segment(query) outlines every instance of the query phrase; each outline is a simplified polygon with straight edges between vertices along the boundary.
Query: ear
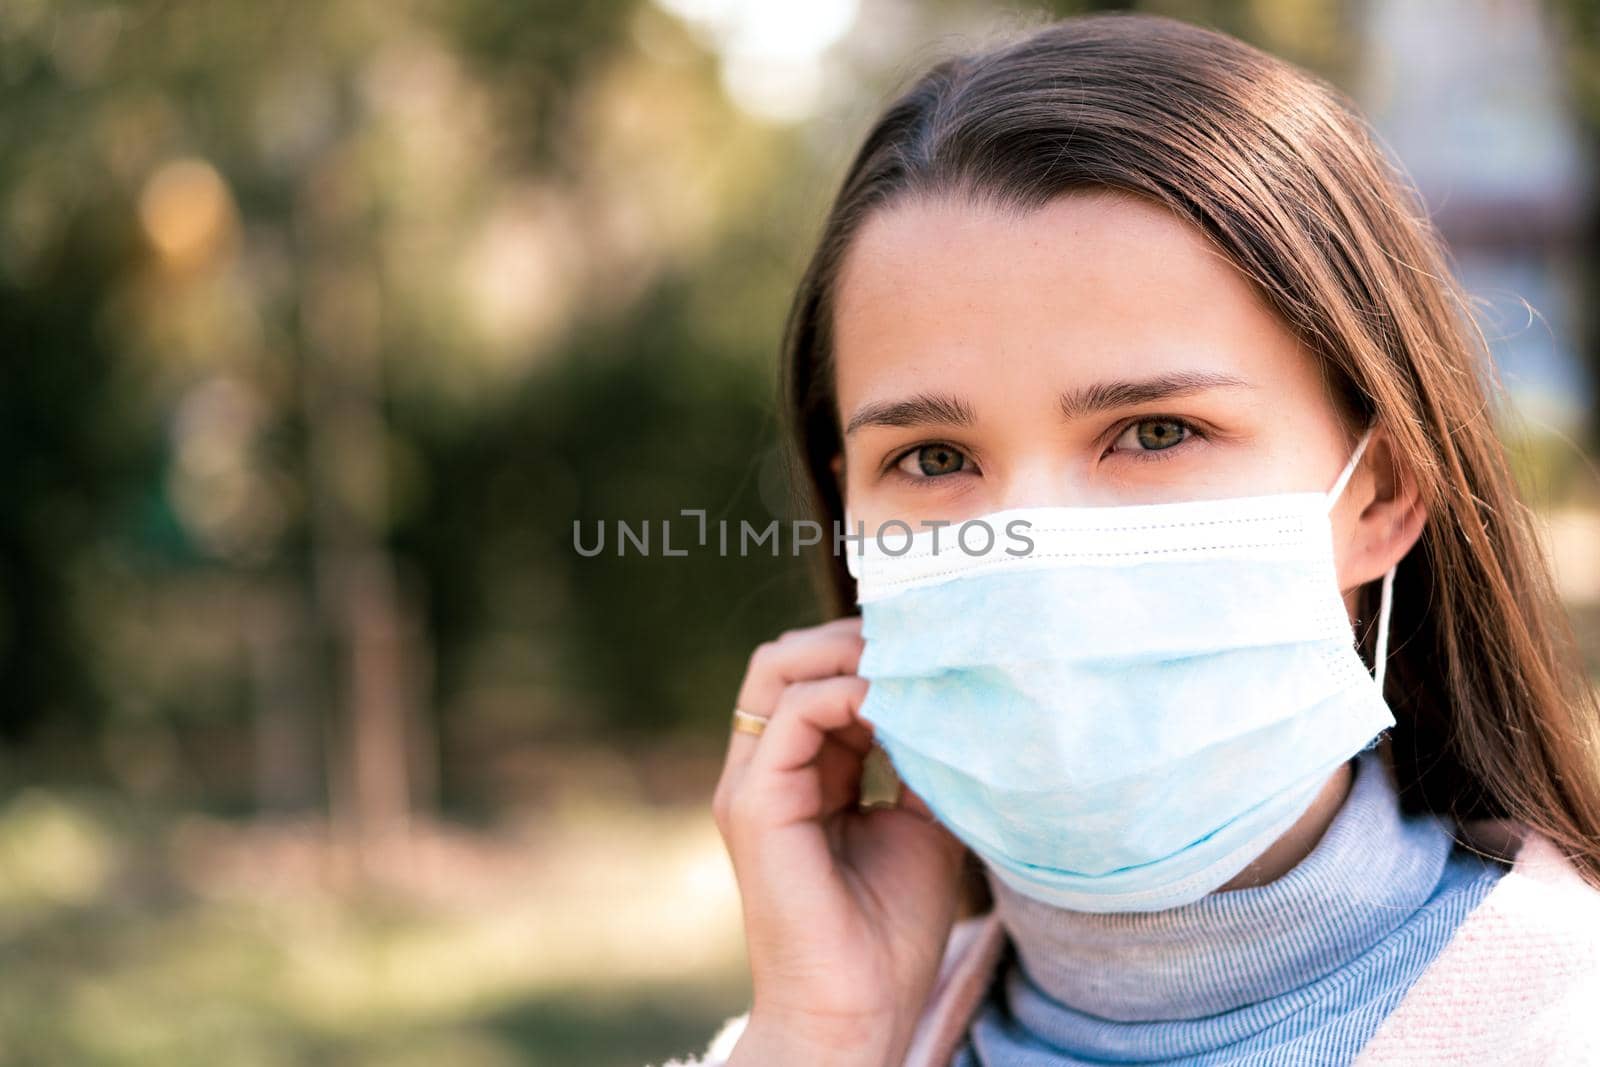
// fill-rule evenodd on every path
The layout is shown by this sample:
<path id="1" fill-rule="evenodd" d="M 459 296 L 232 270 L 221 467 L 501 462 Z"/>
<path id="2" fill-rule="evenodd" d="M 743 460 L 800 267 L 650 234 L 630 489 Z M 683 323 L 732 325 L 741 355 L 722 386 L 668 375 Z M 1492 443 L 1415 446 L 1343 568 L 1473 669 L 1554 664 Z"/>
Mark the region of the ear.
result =
<path id="1" fill-rule="evenodd" d="M 834 476 L 841 499 L 844 499 L 845 493 L 844 462 L 843 452 L 838 452 L 829 462 L 829 466 Z"/>
<path id="2" fill-rule="evenodd" d="M 1375 430 L 1356 473 L 1346 490 L 1348 496 L 1336 513 L 1342 516 L 1338 573 L 1341 590 L 1350 591 L 1381 577 L 1413 548 L 1420 536 L 1427 518 L 1415 477 L 1401 459 L 1386 430 L 1381 427 Z"/>

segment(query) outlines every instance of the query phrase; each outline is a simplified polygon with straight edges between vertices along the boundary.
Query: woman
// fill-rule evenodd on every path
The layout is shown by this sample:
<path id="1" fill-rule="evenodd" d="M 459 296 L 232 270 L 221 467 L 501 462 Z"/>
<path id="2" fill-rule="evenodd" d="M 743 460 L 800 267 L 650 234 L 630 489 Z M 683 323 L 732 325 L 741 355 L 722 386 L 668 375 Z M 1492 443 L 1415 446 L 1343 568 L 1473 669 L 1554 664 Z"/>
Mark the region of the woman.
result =
<path id="1" fill-rule="evenodd" d="M 713 808 L 741 886 L 754 1004 L 716 1039 L 703 1064 L 1055 1064 L 1101 1062 L 1600 1062 L 1600 719 L 1489 415 L 1486 350 L 1423 209 L 1341 94 L 1309 75 L 1225 35 L 1161 17 L 1107 15 L 1066 19 L 983 53 L 939 62 L 879 118 L 847 172 L 787 324 L 784 388 L 797 460 L 816 517 L 868 534 L 819 559 L 832 621 L 763 643 L 752 655 Z M 929 543 L 979 519 L 991 532 L 1035 531 L 1010 560 Z M 876 743 L 906 783 L 895 806 L 859 805 L 863 761 Z M 888 547 L 888 526 L 915 536 Z"/>

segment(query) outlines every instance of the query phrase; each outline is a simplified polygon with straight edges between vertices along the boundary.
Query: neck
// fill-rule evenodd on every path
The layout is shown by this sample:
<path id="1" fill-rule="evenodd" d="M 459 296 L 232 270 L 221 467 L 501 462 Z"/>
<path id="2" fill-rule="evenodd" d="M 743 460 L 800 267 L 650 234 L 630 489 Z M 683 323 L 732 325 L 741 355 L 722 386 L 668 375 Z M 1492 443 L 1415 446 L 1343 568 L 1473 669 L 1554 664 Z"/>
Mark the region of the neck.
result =
<path id="1" fill-rule="evenodd" d="M 1283 835 L 1239 874 L 1219 888 L 1218 892 L 1268 884 L 1284 875 L 1312 852 L 1343 805 L 1348 795 L 1354 774 L 1352 761 L 1345 761 L 1327 781 L 1305 814 Z"/>

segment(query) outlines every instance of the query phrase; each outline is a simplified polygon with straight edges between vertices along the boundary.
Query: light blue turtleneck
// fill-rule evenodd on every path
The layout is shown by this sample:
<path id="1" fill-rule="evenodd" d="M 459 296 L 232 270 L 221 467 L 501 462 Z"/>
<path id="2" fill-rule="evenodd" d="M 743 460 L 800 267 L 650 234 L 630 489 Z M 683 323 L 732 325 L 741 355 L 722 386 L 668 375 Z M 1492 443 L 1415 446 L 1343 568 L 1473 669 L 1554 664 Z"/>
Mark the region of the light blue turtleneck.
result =
<path id="1" fill-rule="evenodd" d="M 1063 910 L 1018 894 L 992 875 L 988 879 L 1012 948 L 954 1063 L 955 1067 L 1056 1067 L 1068 1064 L 1347 1064 L 1506 868 L 1455 845 L 1448 821 L 1432 815 L 1404 816 L 1388 769 L 1376 747 L 1354 757 L 1355 778 L 1344 803 L 1311 853 L 1281 878 L 1264 885 L 1211 894 L 1193 903 L 1159 912 L 1098 914 Z"/>

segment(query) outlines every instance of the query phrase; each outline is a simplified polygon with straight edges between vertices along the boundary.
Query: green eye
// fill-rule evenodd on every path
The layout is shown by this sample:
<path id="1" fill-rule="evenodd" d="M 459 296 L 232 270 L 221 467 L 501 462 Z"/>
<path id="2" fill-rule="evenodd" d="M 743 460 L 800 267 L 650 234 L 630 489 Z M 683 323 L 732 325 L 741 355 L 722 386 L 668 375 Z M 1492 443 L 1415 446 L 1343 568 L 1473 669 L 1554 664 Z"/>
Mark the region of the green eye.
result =
<path id="1" fill-rule="evenodd" d="M 1150 451 L 1158 451 L 1172 447 L 1184 441 L 1190 431 L 1183 423 L 1168 419 L 1150 419 L 1141 421 L 1134 426 L 1136 440 L 1141 448 Z"/>
<path id="2" fill-rule="evenodd" d="M 965 455 L 947 445 L 923 445 L 914 452 L 919 470 L 925 476 L 932 477 L 956 473 L 965 467 Z"/>

